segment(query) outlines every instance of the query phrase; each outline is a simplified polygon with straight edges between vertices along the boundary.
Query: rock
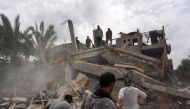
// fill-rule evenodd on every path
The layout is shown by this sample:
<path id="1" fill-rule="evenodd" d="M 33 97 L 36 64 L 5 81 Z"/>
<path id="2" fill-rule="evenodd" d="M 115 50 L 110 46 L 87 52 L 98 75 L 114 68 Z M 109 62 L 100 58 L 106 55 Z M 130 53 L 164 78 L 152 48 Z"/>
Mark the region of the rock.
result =
<path id="1" fill-rule="evenodd" d="M 16 104 L 15 109 L 26 109 L 27 107 L 25 103 L 18 103 L 20 104 Z"/>
<path id="2" fill-rule="evenodd" d="M 16 104 L 15 103 L 8 108 L 9 109 L 15 109 Z"/>
<path id="3" fill-rule="evenodd" d="M 27 109 L 42 109 L 44 108 L 40 105 L 35 105 L 34 104 L 30 105 Z"/>
<path id="4" fill-rule="evenodd" d="M 10 104 L 10 102 L 4 102 L 0 104 L 0 109 L 4 108 L 8 108 Z"/>
<path id="5" fill-rule="evenodd" d="M 23 103 L 27 101 L 27 99 L 22 97 L 16 97 L 11 99 L 14 101 L 12 102 L 17 103 Z"/>
<path id="6" fill-rule="evenodd" d="M 11 100 L 7 97 L 4 97 L 3 99 L 4 101 L 8 101 Z"/>

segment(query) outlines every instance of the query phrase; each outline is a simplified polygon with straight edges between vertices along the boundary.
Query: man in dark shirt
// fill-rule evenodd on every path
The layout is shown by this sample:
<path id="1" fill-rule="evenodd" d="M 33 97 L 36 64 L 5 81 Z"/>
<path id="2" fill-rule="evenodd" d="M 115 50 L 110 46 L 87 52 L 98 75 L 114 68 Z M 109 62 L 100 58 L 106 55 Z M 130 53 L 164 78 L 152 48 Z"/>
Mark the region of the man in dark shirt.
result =
<path id="1" fill-rule="evenodd" d="M 90 36 L 87 36 L 86 43 L 86 47 L 89 48 L 90 48 L 92 42 L 90 38 L 88 37 Z"/>
<path id="2" fill-rule="evenodd" d="M 106 43 L 108 46 L 108 42 L 109 40 L 112 46 L 112 32 L 110 28 L 109 27 L 106 33 Z"/>
<path id="3" fill-rule="evenodd" d="M 86 97 L 81 106 L 81 109 L 116 109 L 116 107 L 110 95 L 114 86 L 116 79 L 114 75 L 112 73 L 108 72 L 106 73 L 105 73 L 100 76 L 100 81 L 99 79 L 100 86 L 101 88 L 96 90 L 94 93 Z"/>

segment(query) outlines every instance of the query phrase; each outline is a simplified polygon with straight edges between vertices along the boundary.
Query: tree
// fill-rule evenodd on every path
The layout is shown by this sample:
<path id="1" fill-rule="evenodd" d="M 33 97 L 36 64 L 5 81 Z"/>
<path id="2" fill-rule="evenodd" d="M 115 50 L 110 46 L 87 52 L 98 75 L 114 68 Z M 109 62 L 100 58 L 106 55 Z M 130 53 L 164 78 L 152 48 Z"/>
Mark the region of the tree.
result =
<path id="1" fill-rule="evenodd" d="M 0 23 L 0 28 L 1 40 L 2 44 L 1 42 L 1 53 L 7 58 L 9 55 L 10 61 L 11 63 L 16 64 L 18 60 L 18 55 L 20 51 L 21 45 L 21 33 L 20 28 L 19 15 L 16 16 L 14 23 L 14 27 L 12 27 L 9 19 L 3 14 L 0 15 L 2 23 L 1 25 Z"/>
<path id="2" fill-rule="evenodd" d="M 25 61 L 28 62 L 29 60 L 30 55 L 34 55 L 35 50 L 34 45 L 34 41 L 32 37 L 32 33 L 28 33 L 31 31 L 31 27 L 28 27 L 22 34 L 23 41 L 22 42 L 22 52 L 25 57 Z"/>
<path id="3" fill-rule="evenodd" d="M 32 53 L 33 44 L 32 39 L 32 35 L 30 34 L 29 33 L 31 29 L 31 27 L 28 27 L 23 33 L 20 29 L 19 15 L 17 15 L 14 21 L 14 25 L 12 26 L 9 19 L 3 14 L 0 14 L 1 19 L 2 23 L 0 25 L 0 51 L 1 57 L 5 57 L 8 61 L 8 58 L 12 64 L 16 65 L 21 62 L 19 61 L 23 58 L 21 56 L 22 54 L 25 55 L 25 60 L 29 60 L 29 57 Z"/>
<path id="4" fill-rule="evenodd" d="M 180 64 L 175 71 L 176 75 L 178 75 L 180 79 L 189 79 L 190 77 L 190 56 L 189 54 L 188 58 L 183 59 Z"/>
<path id="5" fill-rule="evenodd" d="M 31 27 L 32 32 L 33 32 L 34 45 L 36 53 L 36 55 L 42 62 L 43 60 L 43 56 L 45 52 L 45 49 L 50 47 L 53 46 L 54 43 L 57 38 L 55 30 L 53 25 L 49 25 L 47 29 L 45 31 L 44 22 L 41 22 L 39 26 L 39 30 L 37 25 L 35 22 L 35 27 Z"/>

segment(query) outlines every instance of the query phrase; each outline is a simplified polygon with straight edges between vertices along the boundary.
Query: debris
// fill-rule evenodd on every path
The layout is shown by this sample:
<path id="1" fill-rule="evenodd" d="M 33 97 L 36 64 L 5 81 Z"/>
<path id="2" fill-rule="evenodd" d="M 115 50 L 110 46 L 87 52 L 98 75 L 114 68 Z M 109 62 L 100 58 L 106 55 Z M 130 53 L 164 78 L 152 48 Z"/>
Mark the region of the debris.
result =
<path id="1" fill-rule="evenodd" d="M 15 109 L 26 109 L 27 107 L 28 106 L 24 103 L 20 103 L 15 105 Z"/>
<path id="2" fill-rule="evenodd" d="M 42 105 L 29 105 L 31 106 L 27 107 L 27 109 L 43 109 Z"/>
<path id="3" fill-rule="evenodd" d="M 120 38 L 116 38 L 116 44 L 109 46 L 102 46 L 98 48 L 88 49 L 81 44 L 81 43 L 77 45 L 75 38 L 73 26 L 72 22 L 69 19 L 69 27 L 71 35 L 72 43 L 68 44 L 61 45 L 50 48 L 47 50 L 55 50 L 62 51 L 59 49 L 64 49 L 64 51 L 69 51 L 68 56 L 65 55 L 64 58 L 67 58 L 71 66 L 75 76 L 78 74 L 76 78 L 60 86 L 58 86 L 53 80 L 47 84 L 47 90 L 41 92 L 35 93 L 28 99 L 20 97 L 13 98 L 12 101 L 8 98 L 3 98 L 0 102 L 0 107 L 12 109 L 18 108 L 37 109 L 41 109 L 52 101 L 57 99 L 62 100 L 65 94 L 71 94 L 74 99 L 74 103 L 79 107 L 83 98 L 91 94 L 97 86 L 97 81 L 99 77 L 102 73 L 108 72 L 112 72 L 116 76 L 117 80 L 116 85 L 112 94 L 116 97 L 120 88 L 124 86 L 123 84 L 123 80 L 128 78 L 133 80 L 135 86 L 142 89 L 148 94 L 148 98 L 146 104 L 142 106 L 142 109 L 179 109 L 180 106 L 184 109 L 190 105 L 190 92 L 189 87 L 182 89 L 177 88 L 171 85 L 167 85 L 164 81 L 171 82 L 169 79 L 165 81 L 165 76 L 171 71 L 173 70 L 172 59 L 169 59 L 167 55 L 171 53 L 171 46 L 166 42 L 165 35 L 165 31 L 164 26 L 161 30 L 157 30 L 141 33 L 137 28 L 137 31 L 128 33 L 120 33 Z M 143 39 L 151 39 L 151 42 L 144 42 Z M 98 45 L 96 39 L 94 44 Z M 56 58 L 56 60 L 59 64 L 59 59 Z M 71 45 L 72 50 L 68 49 Z M 81 49 L 78 52 L 78 46 Z M 48 72 L 49 67 L 46 71 Z M 63 62 L 63 58 L 62 60 L 60 62 Z M 92 32 L 95 34 L 95 31 Z M 58 67 L 55 68 L 59 69 Z"/>
<path id="4" fill-rule="evenodd" d="M 0 104 L 0 108 L 8 108 L 10 104 L 10 102 L 4 102 Z"/>
<path id="5" fill-rule="evenodd" d="M 16 98 L 12 98 L 13 102 L 18 103 L 24 103 L 28 100 L 26 98 L 20 97 L 14 97 Z"/>
<path id="6" fill-rule="evenodd" d="M 171 46 L 166 42 L 165 35 L 165 31 L 164 27 L 160 30 L 156 30 L 144 33 L 141 33 L 137 28 L 137 31 L 129 33 L 120 33 L 121 37 L 116 39 L 116 44 L 111 47 L 102 47 L 85 51 L 73 53 L 72 55 L 74 59 L 72 63 L 73 69 L 86 75 L 90 78 L 96 80 L 102 73 L 107 72 L 113 72 L 117 79 L 122 80 L 121 78 L 129 78 L 133 80 L 135 85 L 136 86 L 141 88 L 148 93 L 148 97 L 149 99 L 146 104 L 145 108 L 154 109 L 163 109 L 167 108 L 170 109 L 174 105 L 173 109 L 177 108 L 179 105 L 177 102 L 181 101 L 183 106 L 186 105 L 188 100 L 190 99 L 190 95 L 188 90 L 181 91 L 177 88 L 170 85 L 169 86 L 162 80 L 169 82 L 173 82 L 169 80 L 164 80 L 165 76 L 169 72 L 173 70 L 172 60 L 168 58 L 167 54 L 170 54 Z M 123 87 L 123 85 L 118 83 L 113 93 L 118 93 L 119 88 Z M 148 39 L 150 38 L 152 43 L 147 42 L 143 42 L 143 38 Z M 88 83 L 93 84 L 92 81 Z M 94 89 L 90 89 L 91 92 Z M 84 94 L 88 94 L 88 90 L 87 92 Z"/>

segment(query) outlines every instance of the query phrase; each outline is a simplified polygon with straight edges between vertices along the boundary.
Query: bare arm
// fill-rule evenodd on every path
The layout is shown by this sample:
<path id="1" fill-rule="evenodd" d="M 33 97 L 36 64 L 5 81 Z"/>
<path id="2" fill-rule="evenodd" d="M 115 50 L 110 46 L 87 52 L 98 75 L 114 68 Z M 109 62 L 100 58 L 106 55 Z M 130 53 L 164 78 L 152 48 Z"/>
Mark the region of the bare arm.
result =
<path id="1" fill-rule="evenodd" d="M 117 104 L 116 105 L 117 109 L 122 109 L 122 105 L 124 94 L 124 89 L 120 89 L 118 96 Z"/>
<path id="2" fill-rule="evenodd" d="M 117 109 L 122 109 L 122 99 L 120 98 L 118 98 L 116 106 Z"/>
<path id="3" fill-rule="evenodd" d="M 138 95 L 143 98 L 146 98 L 147 96 L 148 95 L 144 92 L 140 90 L 138 90 Z"/>
<path id="4" fill-rule="evenodd" d="M 140 90 L 138 90 L 138 104 L 140 105 L 144 105 L 146 100 L 145 100 L 147 96 L 146 93 Z"/>

